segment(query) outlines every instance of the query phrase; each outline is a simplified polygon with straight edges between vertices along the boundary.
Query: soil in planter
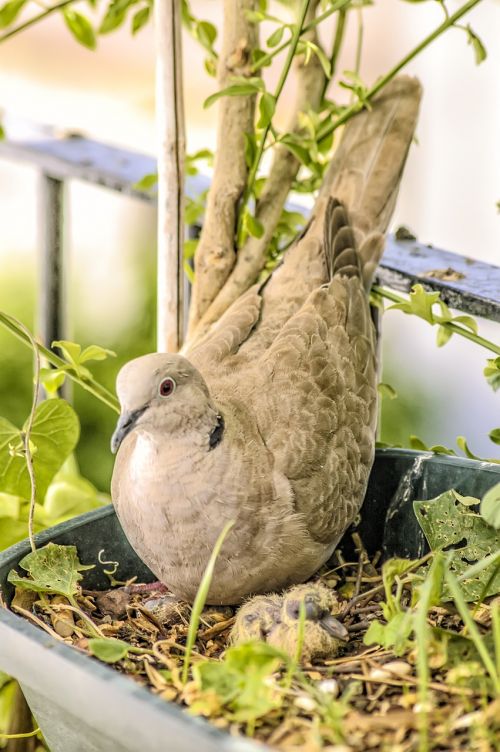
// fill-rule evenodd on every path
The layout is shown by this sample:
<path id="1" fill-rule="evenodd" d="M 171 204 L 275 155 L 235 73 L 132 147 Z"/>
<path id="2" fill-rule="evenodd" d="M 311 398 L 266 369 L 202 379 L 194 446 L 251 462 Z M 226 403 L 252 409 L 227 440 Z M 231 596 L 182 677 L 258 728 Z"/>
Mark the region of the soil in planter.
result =
<path id="1" fill-rule="evenodd" d="M 319 573 L 316 579 L 336 592 L 341 604 L 340 618 L 350 636 L 341 653 L 310 664 L 286 659 L 261 642 L 234 647 L 228 642 L 236 611 L 230 607 L 204 609 L 189 664 L 188 681 L 182 681 L 191 608 L 168 594 L 165 588 L 130 581 L 101 592 L 79 590 L 72 607 L 62 596 L 51 596 L 18 589 L 11 607 L 59 639 L 105 662 L 163 699 L 180 704 L 187 712 L 205 715 L 213 724 L 233 734 L 245 734 L 278 749 L 327 750 L 334 752 L 441 750 L 490 752 L 499 749 L 500 701 L 492 678 L 485 669 L 475 643 L 452 603 L 431 604 L 419 627 L 415 626 L 415 583 L 422 584 L 421 565 L 404 561 L 382 571 L 378 554 L 370 561 L 358 537 L 355 541 L 359 561 L 347 562 L 338 552 L 333 567 Z M 495 647 L 492 643 L 492 599 L 474 609 L 474 626 L 494 661 Z"/>

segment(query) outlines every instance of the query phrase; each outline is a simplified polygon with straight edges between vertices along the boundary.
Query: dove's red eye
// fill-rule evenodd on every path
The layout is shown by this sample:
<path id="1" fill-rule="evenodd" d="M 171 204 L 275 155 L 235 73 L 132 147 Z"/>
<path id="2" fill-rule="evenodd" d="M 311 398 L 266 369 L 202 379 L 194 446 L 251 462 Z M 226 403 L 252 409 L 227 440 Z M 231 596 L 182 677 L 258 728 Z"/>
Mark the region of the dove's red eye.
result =
<path id="1" fill-rule="evenodd" d="M 161 382 L 159 390 L 160 396 L 167 397 L 171 395 L 174 391 L 176 387 L 175 381 L 172 378 L 168 377 Z"/>

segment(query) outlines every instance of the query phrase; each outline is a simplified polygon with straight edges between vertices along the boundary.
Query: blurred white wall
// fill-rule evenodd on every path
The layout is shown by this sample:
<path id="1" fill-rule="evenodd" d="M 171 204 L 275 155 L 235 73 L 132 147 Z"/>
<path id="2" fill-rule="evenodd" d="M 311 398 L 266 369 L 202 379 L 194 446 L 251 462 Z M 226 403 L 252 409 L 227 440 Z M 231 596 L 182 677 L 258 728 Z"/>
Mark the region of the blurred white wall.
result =
<path id="1" fill-rule="evenodd" d="M 425 91 L 418 133 L 418 144 L 411 151 L 393 224 L 407 223 L 424 242 L 499 264 L 500 217 L 494 204 L 500 199 L 500 7 L 499 0 L 485 0 L 465 18 L 484 41 L 489 58 L 478 67 L 464 33 L 451 29 L 407 67 L 423 81 Z M 73 41 L 60 18 L 53 18 L 0 46 L 0 107 L 32 120 L 82 132 L 102 140 L 154 153 L 154 45 L 151 25 L 132 38 L 126 28 L 100 39 L 97 52 L 89 52 Z M 137 313 L 139 301 L 128 259 L 136 253 L 153 252 L 153 212 L 145 206 L 104 191 L 76 184 L 70 189 L 71 209 L 69 228 L 73 278 L 78 279 L 75 306 L 88 319 L 89 337 L 104 342 L 113 328 L 124 329 Z M 389 360 L 409 372 L 412 378 L 439 391 L 444 408 L 439 416 L 429 416 L 428 442 L 453 442 L 455 435 L 465 432 L 478 451 L 492 455 L 495 451 L 484 433 L 500 424 L 500 397 L 487 388 L 480 373 L 486 354 L 456 337 L 441 351 L 433 347 L 434 333 L 423 324 L 393 312 L 386 317 L 385 329 Z M 370 84 L 443 20 L 438 2 L 410 3 L 399 0 L 380 0 L 364 11 L 365 41 L 361 75 Z M 35 171 L 0 161 L 0 252 L 2 264 L 33 263 L 36 243 Z M 203 53 L 188 36 L 185 43 L 185 79 L 189 150 L 214 144 L 215 108 L 203 110 L 202 101 L 216 86 L 202 71 Z M 192 0 L 195 14 L 220 22 L 221 3 L 214 0 Z M 339 69 L 352 69 L 357 26 L 352 18 Z M 500 340 L 498 326 L 482 324 L 484 335 Z M 400 389 L 410 388 L 407 377 L 396 375 Z M 456 9 L 461 3 L 450 0 L 449 9 Z M 119 299 L 119 310 L 108 301 Z M 276 69 L 266 74 L 275 81 Z M 329 29 L 322 35 L 326 44 Z"/>

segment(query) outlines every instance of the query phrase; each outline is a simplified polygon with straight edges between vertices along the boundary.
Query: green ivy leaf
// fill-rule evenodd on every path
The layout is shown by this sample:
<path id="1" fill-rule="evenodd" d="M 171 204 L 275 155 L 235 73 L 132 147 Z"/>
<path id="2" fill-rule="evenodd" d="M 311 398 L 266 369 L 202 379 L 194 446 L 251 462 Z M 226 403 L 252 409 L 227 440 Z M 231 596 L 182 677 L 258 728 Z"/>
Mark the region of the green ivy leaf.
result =
<path id="1" fill-rule="evenodd" d="M 251 168 L 254 162 L 257 153 L 256 140 L 254 133 L 248 133 L 244 132 L 245 148 L 245 161 L 248 168 Z"/>
<path id="2" fill-rule="evenodd" d="M 82 578 L 81 572 L 94 568 L 94 565 L 82 565 L 78 558 L 76 546 L 64 546 L 53 543 L 49 544 L 28 554 L 19 562 L 19 566 L 28 573 L 29 578 L 21 577 L 14 569 L 9 572 L 8 581 L 15 586 L 37 592 L 61 595 L 71 600 L 79 591 L 79 583 Z"/>
<path id="3" fill-rule="evenodd" d="M 463 503 L 459 494 L 452 489 L 429 501 L 415 501 L 413 507 L 419 523 L 432 550 L 455 551 L 448 567 L 459 577 L 472 565 L 500 549 L 500 535 L 478 514 L 471 509 L 469 497 L 465 497 L 468 503 Z M 488 590 L 485 596 L 500 593 L 500 571 L 493 577 L 495 564 L 493 563 L 473 576 L 461 581 L 464 597 L 469 601 L 478 600 L 483 594 L 484 589 L 489 582 Z M 445 590 L 445 597 L 450 600 L 449 593 Z"/>
<path id="4" fill-rule="evenodd" d="M 500 483 L 498 483 L 488 490 L 481 500 L 480 513 L 484 520 L 491 526 L 497 530 L 500 529 Z"/>
<path id="5" fill-rule="evenodd" d="M 150 5 L 144 7 L 135 13 L 132 19 L 132 26 L 131 28 L 132 34 L 136 34 L 143 26 L 147 24 L 150 16 Z"/>
<path id="6" fill-rule="evenodd" d="M 91 50 L 96 49 L 96 38 L 94 30 L 90 22 L 85 16 L 78 12 L 65 7 L 63 11 L 64 20 L 67 26 L 77 41 L 84 46 Z"/>
<path id="7" fill-rule="evenodd" d="M 43 402 L 36 407 L 31 435 L 34 469 L 37 487 L 37 495 L 39 500 L 43 499 L 50 482 L 65 460 L 74 449 L 79 437 L 79 422 L 76 413 L 68 403 L 61 399 L 52 399 Z M 0 418 L 0 490 L 26 499 L 30 498 L 31 487 L 23 451 L 21 431 L 4 418 Z"/>
<path id="8" fill-rule="evenodd" d="M 127 643 L 121 640 L 113 638 L 93 638 L 88 641 L 88 646 L 91 653 L 100 660 L 106 663 L 115 663 L 127 657 L 131 646 Z"/>
<path id="9" fill-rule="evenodd" d="M 27 0 L 12 0 L 4 4 L 0 9 L 0 28 L 5 28 L 15 21 L 20 12 L 25 4 L 26 4 Z"/>

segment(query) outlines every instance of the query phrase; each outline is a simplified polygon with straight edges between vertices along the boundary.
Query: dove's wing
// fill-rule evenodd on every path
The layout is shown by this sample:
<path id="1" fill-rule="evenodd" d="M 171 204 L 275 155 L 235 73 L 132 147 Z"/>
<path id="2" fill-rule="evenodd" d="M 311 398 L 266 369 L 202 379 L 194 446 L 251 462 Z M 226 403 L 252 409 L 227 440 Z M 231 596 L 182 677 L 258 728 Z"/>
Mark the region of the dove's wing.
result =
<path id="1" fill-rule="evenodd" d="M 343 532 L 356 513 L 362 500 L 373 457 L 377 407 L 375 334 L 363 279 L 363 264 L 371 262 L 368 247 L 363 248 L 367 262 L 356 249 L 355 238 L 342 205 L 331 199 L 328 209 L 324 246 L 326 263 L 332 271 L 332 281 L 313 291 L 298 312 L 291 317 L 259 362 L 254 374 L 262 384 L 262 391 L 252 392 L 260 431 L 266 446 L 273 455 L 276 469 L 287 477 L 292 487 L 297 511 L 304 514 L 309 531 L 314 539 L 324 542 L 332 541 Z M 379 243 L 375 240 L 372 251 L 376 255 L 380 251 Z"/>
<path id="2" fill-rule="evenodd" d="M 255 285 L 234 302 L 221 318 L 204 337 L 187 347 L 185 353 L 189 360 L 206 375 L 211 372 L 217 372 L 221 364 L 227 357 L 236 353 L 248 337 L 259 318 L 262 302 L 259 285 Z"/>

